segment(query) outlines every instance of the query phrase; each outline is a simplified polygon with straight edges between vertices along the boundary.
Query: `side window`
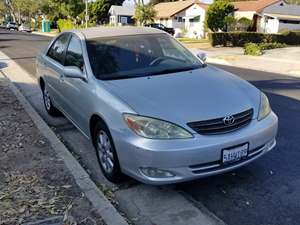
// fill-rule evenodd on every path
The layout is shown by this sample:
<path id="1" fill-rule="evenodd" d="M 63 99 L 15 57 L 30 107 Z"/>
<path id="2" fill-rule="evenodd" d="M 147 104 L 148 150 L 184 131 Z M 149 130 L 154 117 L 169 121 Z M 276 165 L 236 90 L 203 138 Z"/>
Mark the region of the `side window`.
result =
<path id="1" fill-rule="evenodd" d="M 65 66 L 75 66 L 83 70 L 84 63 L 82 51 L 81 43 L 78 37 L 73 36 L 69 44 L 66 55 Z"/>
<path id="2" fill-rule="evenodd" d="M 64 34 L 61 36 L 54 42 L 49 50 L 47 55 L 51 58 L 63 65 L 64 61 L 64 55 L 68 42 L 69 38 L 69 34 Z"/>

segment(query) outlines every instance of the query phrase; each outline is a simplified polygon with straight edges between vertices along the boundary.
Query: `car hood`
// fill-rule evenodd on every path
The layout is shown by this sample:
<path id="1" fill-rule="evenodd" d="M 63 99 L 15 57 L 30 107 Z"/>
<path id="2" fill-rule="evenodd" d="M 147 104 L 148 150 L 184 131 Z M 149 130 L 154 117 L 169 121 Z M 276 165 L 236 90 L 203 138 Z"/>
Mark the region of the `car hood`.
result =
<path id="1" fill-rule="evenodd" d="M 137 114 L 157 118 L 184 125 L 188 122 L 205 120 L 223 117 L 241 112 L 253 108 L 256 116 L 260 101 L 260 91 L 247 82 L 229 73 L 211 66 L 207 67 L 195 70 L 156 76 L 126 79 L 118 80 L 104 81 L 105 86 L 114 94 L 127 103 L 131 108 L 135 110 Z"/>

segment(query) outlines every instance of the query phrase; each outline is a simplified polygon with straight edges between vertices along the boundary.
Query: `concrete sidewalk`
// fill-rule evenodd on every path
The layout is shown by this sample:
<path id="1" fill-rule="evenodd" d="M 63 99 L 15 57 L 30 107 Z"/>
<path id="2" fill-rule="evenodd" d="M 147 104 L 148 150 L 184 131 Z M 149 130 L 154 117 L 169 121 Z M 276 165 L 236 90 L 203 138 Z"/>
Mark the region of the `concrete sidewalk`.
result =
<path id="1" fill-rule="evenodd" d="M 53 33 L 49 32 L 45 32 L 33 31 L 32 34 L 40 35 L 50 37 L 54 37 L 58 35 L 60 33 L 52 32 Z"/>
<path id="2" fill-rule="evenodd" d="M 55 224 L 96 224 L 103 225 L 104 223 L 100 216 L 76 184 L 74 179 L 61 159 L 55 153 L 48 140 L 41 134 L 10 88 L 9 81 L 0 75 L 0 181 L 0 224 L 22 224 L 28 222 L 36 222 L 47 218 L 58 223 Z"/>

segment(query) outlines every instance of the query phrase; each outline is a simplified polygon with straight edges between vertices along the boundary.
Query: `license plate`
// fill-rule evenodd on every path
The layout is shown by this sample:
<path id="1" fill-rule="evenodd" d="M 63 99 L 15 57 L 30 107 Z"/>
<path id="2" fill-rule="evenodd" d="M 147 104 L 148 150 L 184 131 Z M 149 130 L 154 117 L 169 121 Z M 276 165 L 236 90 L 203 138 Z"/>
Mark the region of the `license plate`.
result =
<path id="1" fill-rule="evenodd" d="M 248 144 L 247 144 L 240 146 L 231 148 L 229 149 L 224 149 L 222 155 L 222 162 L 225 163 L 229 163 L 238 161 L 244 158 L 248 155 Z"/>

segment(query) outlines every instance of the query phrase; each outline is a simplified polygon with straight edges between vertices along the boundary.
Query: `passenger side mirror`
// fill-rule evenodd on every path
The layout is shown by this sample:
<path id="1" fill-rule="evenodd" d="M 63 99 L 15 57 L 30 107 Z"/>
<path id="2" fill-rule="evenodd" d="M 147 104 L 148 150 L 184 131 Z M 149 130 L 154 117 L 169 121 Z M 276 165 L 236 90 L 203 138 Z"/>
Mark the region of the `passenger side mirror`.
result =
<path id="1" fill-rule="evenodd" d="M 195 55 L 204 63 L 206 63 L 207 58 L 207 54 L 203 52 L 199 52 Z"/>
<path id="2" fill-rule="evenodd" d="M 86 76 L 78 67 L 74 66 L 66 66 L 64 69 L 64 76 L 70 78 L 81 79 L 85 81 L 87 81 Z"/>

